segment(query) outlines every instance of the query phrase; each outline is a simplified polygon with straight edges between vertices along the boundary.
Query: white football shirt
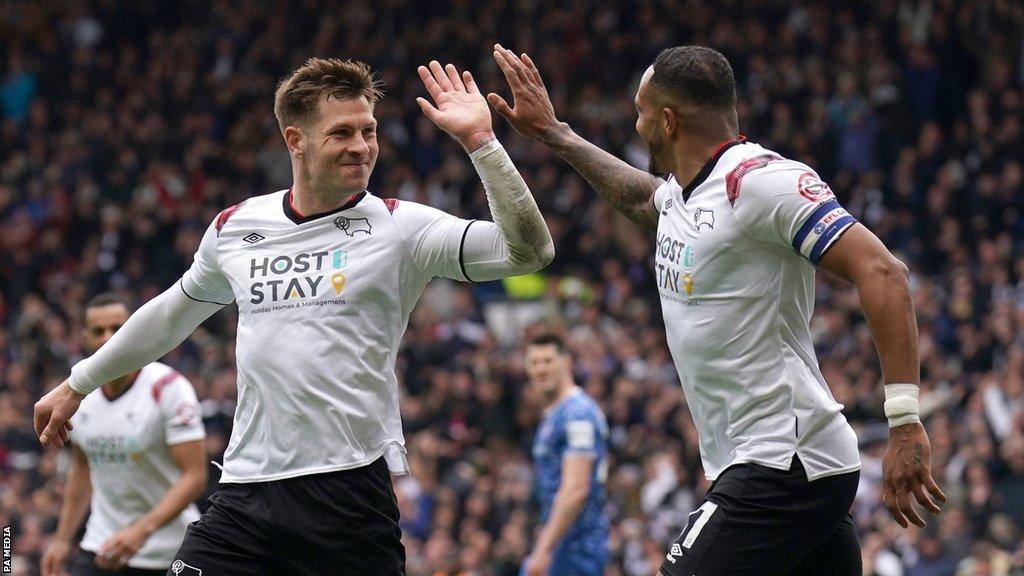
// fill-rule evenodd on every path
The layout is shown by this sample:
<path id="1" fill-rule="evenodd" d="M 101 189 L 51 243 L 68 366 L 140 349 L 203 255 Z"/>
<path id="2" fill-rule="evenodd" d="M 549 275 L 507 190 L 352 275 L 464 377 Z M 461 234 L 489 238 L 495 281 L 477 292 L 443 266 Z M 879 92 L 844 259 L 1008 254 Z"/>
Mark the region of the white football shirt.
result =
<path id="1" fill-rule="evenodd" d="M 754 463 L 788 471 L 794 454 L 798 454 L 810 479 L 857 470 L 860 464 L 856 438 L 819 369 L 808 327 L 814 307 L 814 274 L 821 257 L 855 221 L 837 202 L 831 190 L 812 169 L 741 138 L 722 146 L 685 190 L 672 178 L 655 192 L 655 205 L 660 211 L 656 250 L 656 274 L 669 345 L 699 434 L 702 459 L 707 477 L 712 480 L 731 464 Z"/>
<path id="2" fill-rule="evenodd" d="M 81 548 L 95 553 L 108 538 L 147 513 L 160 502 L 181 473 L 171 455 L 168 446 L 203 439 L 205 435 L 196 394 L 189 381 L 166 365 L 155 362 L 143 367 L 131 386 L 114 400 L 108 399 L 100 388 L 84 397 L 78 412 L 72 418 L 71 439 L 88 457 L 92 490 L 91 510 Z M 165 569 L 171 564 L 184 536 L 187 524 L 200 518 L 196 505 L 190 504 L 179 516 L 155 531 L 128 563 L 129 567 L 145 569 Z"/>
<path id="3" fill-rule="evenodd" d="M 238 399 L 231 438 L 225 454 L 221 483 L 266 481 L 364 466 L 385 455 L 393 473 L 407 472 L 394 362 L 412 308 L 432 276 L 467 280 L 461 256 L 467 229 L 474 224 L 427 206 L 360 193 L 334 212 L 308 217 L 295 213 L 287 190 L 251 198 L 222 212 L 206 232 L 192 266 L 182 278 L 182 289 L 193 299 L 221 303 L 237 302 L 239 313 L 236 347 Z"/>

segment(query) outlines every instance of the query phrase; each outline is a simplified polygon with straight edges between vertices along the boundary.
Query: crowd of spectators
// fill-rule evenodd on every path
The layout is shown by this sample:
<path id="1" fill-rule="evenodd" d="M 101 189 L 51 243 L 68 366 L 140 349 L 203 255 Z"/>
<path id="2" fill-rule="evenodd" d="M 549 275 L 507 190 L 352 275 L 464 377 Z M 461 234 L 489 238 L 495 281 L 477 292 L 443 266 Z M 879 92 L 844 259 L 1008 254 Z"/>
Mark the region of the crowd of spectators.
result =
<path id="1" fill-rule="evenodd" d="M 32 431 L 31 405 L 84 354 L 79 334 L 83 301 L 100 291 L 117 290 L 142 303 L 172 284 L 188 266 L 203 231 L 218 211 L 247 197 L 288 187 L 291 167 L 271 110 L 274 84 L 309 55 L 351 57 L 368 61 L 388 83 L 388 96 L 377 106 L 382 150 L 370 190 L 379 195 L 423 202 L 468 217 L 487 217 L 485 197 L 465 153 L 421 115 L 413 99 L 423 91 L 414 69 L 433 57 L 472 70 L 484 90 L 505 91 L 489 49 L 496 41 L 535 57 L 561 117 L 589 139 L 641 167 L 647 152 L 635 135 L 632 96 L 639 76 L 662 48 L 684 43 L 711 45 L 729 56 L 737 75 L 741 129 L 751 139 L 813 166 L 828 181 L 842 203 L 909 265 L 920 328 L 922 407 L 932 444 L 934 474 L 951 500 L 925 529 L 899 529 L 880 504 L 881 459 L 886 437 L 878 361 L 854 289 L 824 272 L 818 275 L 817 310 L 812 323 L 821 368 L 860 438 L 864 468 L 854 511 L 867 574 L 916 576 L 1024 574 L 1024 82 L 1024 4 L 1016 0 L 675 1 L 388 0 L 318 1 L 39 2 L 11 0 L 0 4 L 0 521 L 13 527 L 17 573 L 32 574 L 56 522 L 68 453 L 41 450 Z M 396 479 L 410 575 L 512 576 L 530 548 L 536 523 L 528 445 L 539 416 L 539 401 L 527 386 L 519 358 L 522 337 L 539 323 L 565 333 L 574 350 L 577 382 L 603 406 L 611 428 L 608 512 L 613 528 L 608 576 L 651 576 L 706 489 L 693 425 L 668 352 L 651 268 L 653 239 L 616 215 L 575 173 L 541 146 L 514 135 L 495 114 L 500 137 L 525 175 L 556 238 L 557 260 L 529 281 L 468 285 L 435 281 L 414 313 L 397 364 L 413 475 Z M 229 305 L 164 360 L 190 378 L 202 399 L 209 457 L 219 460 L 230 432 L 235 393 L 234 308 Z"/>

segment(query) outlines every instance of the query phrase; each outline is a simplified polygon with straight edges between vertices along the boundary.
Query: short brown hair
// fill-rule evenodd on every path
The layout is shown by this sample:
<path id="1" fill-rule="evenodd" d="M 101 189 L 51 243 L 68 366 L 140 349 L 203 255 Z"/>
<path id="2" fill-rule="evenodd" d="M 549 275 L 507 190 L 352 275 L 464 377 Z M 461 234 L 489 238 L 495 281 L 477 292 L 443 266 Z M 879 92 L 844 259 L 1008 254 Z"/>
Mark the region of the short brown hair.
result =
<path id="1" fill-rule="evenodd" d="M 84 310 L 88 311 L 89 309 L 117 304 L 123 306 L 128 310 L 129 314 L 132 312 L 132 306 L 128 299 L 121 295 L 113 292 L 105 292 L 94 296 L 85 303 Z"/>
<path id="2" fill-rule="evenodd" d="M 283 133 L 285 127 L 309 123 L 316 112 L 319 99 L 325 94 L 340 100 L 365 96 L 372 107 L 383 97 L 383 83 L 367 64 L 360 61 L 312 57 L 278 85 L 275 94 L 274 112 Z"/>
<path id="3" fill-rule="evenodd" d="M 554 346 L 560 355 L 565 355 L 568 350 L 565 342 L 563 338 L 554 332 L 543 332 L 527 340 L 527 347 L 534 346 Z"/>

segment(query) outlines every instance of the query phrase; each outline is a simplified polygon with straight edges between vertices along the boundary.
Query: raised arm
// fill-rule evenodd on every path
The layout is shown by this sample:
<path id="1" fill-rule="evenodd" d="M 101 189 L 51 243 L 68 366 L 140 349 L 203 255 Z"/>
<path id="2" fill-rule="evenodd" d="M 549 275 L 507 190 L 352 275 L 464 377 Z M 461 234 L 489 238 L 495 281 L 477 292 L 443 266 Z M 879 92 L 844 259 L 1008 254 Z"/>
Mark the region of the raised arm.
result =
<path id="1" fill-rule="evenodd" d="M 504 149 L 496 140 L 492 129 L 490 111 L 471 74 L 467 70 L 460 75 L 451 63 L 444 68 L 433 60 L 428 67 L 418 67 L 419 75 L 436 106 L 422 98 L 416 99 L 425 115 L 440 128 L 451 135 L 466 149 L 483 183 L 493 223 L 478 223 L 464 229 L 460 244 L 460 260 L 463 276 L 473 280 L 490 280 L 536 270 L 550 263 L 554 256 L 553 242 L 543 216 L 521 175 Z"/>
<path id="2" fill-rule="evenodd" d="M 495 45 L 494 57 L 511 88 L 514 106 L 510 106 L 500 95 L 491 92 L 486 99 L 519 133 L 543 143 L 564 159 L 591 184 L 605 200 L 626 217 L 643 228 L 653 230 L 657 227 L 658 211 L 653 202 L 654 192 L 664 181 L 632 166 L 587 141 L 575 133 L 569 125 L 557 119 L 544 83 L 533 61 L 525 54 L 518 56 L 499 45 Z"/>

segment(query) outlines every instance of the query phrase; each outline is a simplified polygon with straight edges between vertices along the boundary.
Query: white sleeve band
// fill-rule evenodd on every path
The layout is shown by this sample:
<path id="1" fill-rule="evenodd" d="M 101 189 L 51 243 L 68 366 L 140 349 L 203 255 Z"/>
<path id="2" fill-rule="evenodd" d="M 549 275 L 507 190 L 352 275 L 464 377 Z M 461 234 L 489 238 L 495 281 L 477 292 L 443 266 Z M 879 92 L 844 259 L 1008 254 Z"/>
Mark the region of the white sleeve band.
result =
<path id="1" fill-rule="evenodd" d="M 906 383 L 884 385 L 885 400 L 884 405 L 884 411 L 889 423 L 889 428 L 920 422 L 919 391 L 919 386 Z"/>
<path id="2" fill-rule="evenodd" d="M 179 282 L 138 309 L 97 353 L 73 365 L 69 379 L 69 385 L 74 391 L 84 395 L 117 378 L 140 368 L 164 355 L 179 344 L 205 320 L 225 305 L 199 301 L 188 296 Z"/>
<path id="3" fill-rule="evenodd" d="M 509 270 L 507 275 L 540 269 L 550 263 L 554 256 L 553 242 L 545 221 L 530 191 L 518 170 L 499 141 L 495 140 L 470 153 L 470 158 L 482 181 L 493 220 L 504 242 L 505 257 Z M 472 277 L 472 271 L 468 265 L 474 260 L 466 259 L 467 269 Z"/>

